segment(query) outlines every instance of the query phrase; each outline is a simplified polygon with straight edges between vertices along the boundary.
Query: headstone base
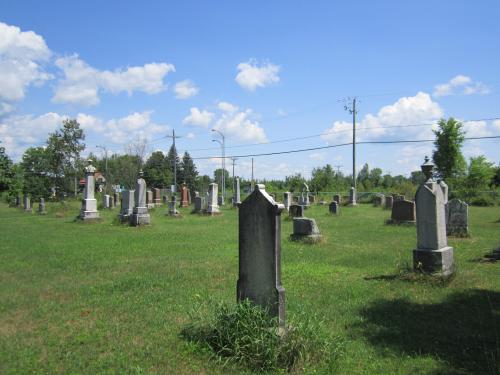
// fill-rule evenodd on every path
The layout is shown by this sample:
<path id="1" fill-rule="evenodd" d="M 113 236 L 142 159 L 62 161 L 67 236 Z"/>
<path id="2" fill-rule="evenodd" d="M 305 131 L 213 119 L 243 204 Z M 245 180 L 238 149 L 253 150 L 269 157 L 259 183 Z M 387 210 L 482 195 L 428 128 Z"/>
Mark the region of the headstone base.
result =
<path id="1" fill-rule="evenodd" d="M 221 212 L 217 210 L 218 211 L 213 211 L 205 210 L 202 212 L 204 215 L 213 216 L 219 216 L 223 214 Z"/>
<path id="2" fill-rule="evenodd" d="M 442 276 L 450 276 L 453 272 L 453 248 L 448 246 L 437 250 L 433 250 L 417 249 L 413 250 L 413 266 L 415 271 L 420 271 L 426 273 Z"/>
<path id="3" fill-rule="evenodd" d="M 154 203 L 147 203 L 147 206 L 148 210 L 153 209 L 156 207 Z"/>
<path id="4" fill-rule="evenodd" d="M 131 215 L 125 214 L 120 214 L 119 213 L 118 218 L 121 224 L 130 222 Z"/>
<path id="5" fill-rule="evenodd" d="M 403 221 L 391 219 L 388 219 L 386 222 L 386 224 L 391 225 L 407 225 L 412 226 L 416 225 L 416 221 Z"/>
<path id="6" fill-rule="evenodd" d="M 138 207 L 134 208 L 133 213 L 131 217 L 131 225 L 133 226 L 148 225 L 150 224 L 150 216 L 146 207 Z"/>
<path id="7" fill-rule="evenodd" d="M 79 216 L 78 218 L 84 221 L 100 220 L 100 216 L 98 211 L 81 211 Z"/>

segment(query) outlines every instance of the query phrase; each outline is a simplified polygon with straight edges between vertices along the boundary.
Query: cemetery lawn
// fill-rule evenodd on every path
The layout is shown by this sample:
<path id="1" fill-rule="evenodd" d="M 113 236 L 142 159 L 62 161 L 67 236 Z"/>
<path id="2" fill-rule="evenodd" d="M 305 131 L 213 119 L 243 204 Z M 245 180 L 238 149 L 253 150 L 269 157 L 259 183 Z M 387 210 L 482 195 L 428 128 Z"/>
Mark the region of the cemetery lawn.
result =
<path id="1" fill-rule="evenodd" d="M 165 207 L 155 209 L 151 214 L 152 226 L 141 228 L 122 226 L 115 219 L 118 210 L 101 211 L 102 222 L 91 224 L 72 221 L 79 211 L 79 202 L 72 202 L 66 207 L 48 202 L 48 214 L 42 217 L 0 204 L 0 374 L 42 373 L 47 374 L 237 374 L 251 372 L 234 366 L 222 367 L 181 337 L 180 332 L 189 321 L 188 313 L 197 301 L 211 298 L 234 304 L 238 271 L 238 222 L 236 209 L 225 208 L 219 217 L 192 216 L 187 209 L 180 209 L 183 218 L 164 217 Z M 345 374 L 500 374 L 500 264 L 480 261 L 484 255 L 500 245 L 500 207 L 470 207 L 471 238 L 449 238 L 449 245 L 453 246 L 457 274 L 450 282 L 434 281 L 407 273 L 416 243 L 415 227 L 384 225 L 391 212 L 366 204 L 355 208 L 341 207 L 341 216 L 329 216 L 327 206 L 315 206 L 306 211 L 306 216 L 315 218 L 325 239 L 324 243 L 309 245 L 289 241 L 293 223 L 284 217 L 282 221 L 282 283 L 286 291 L 286 314 L 304 313 L 320 315 L 330 332 L 343 340 L 343 354 L 338 361 L 337 373 Z M 307 368 L 305 373 L 330 373 L 326 368 Z"/>

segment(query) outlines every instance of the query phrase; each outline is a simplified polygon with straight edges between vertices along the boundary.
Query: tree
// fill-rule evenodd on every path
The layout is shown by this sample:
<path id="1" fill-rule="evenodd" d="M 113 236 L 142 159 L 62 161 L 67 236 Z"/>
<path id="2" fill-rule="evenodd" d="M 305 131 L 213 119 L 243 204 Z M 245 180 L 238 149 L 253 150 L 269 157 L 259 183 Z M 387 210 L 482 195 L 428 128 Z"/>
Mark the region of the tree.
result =
<path id="1" fill-rule="evenodd" d="M 222 185 L 221 184 L 222 170 L 223 169 L 219 168 L 214 171 L 214 178 L 215 182 L 219 184 L 219 192 L 220 190 Z M 225 181 L 226 189 L 230 187 L 231 186 L 230 183 L 229 172 L 226 170 L 224 170 L 225 176 Z"/>
<path id="2" fill-rule="evenodd" d="M 491 180 L 490 186 L 495 187 L 496 187 L 500 186 L 500 164 L 494 168 L 494 174 Z"/>
<path id="3" fill-rule="evenodd" d="M 181 168 L 182 182 L 185 182 L 189 189 L 193 192 L 196 188 L 196 183 L 198 172 L 193 160 L 187 151 L 183 156 L 181 164 Z"/>
<path id="4" fill-rule="evenodd" d="M 300 173 L 296 173 L 295 175 L 285 177 L 285 184 L 290 192 L 300 191 L 303 183 L 307 181 L 305 179 Z"/>
<path id="5" fill-rule="evenodd" d="M 178 156 L 176 148 L 175 148 L 173 144 L 170 148 L 165 160 L 166 164 L 169 169 L 171 173 L 171 183 L 173 186 L 174 182 L 174 169 L 176 169 L 176 176 L 177 182 L 178 184 L 182 183 L 182 172 L 180 162 L 180 160 Z"/>
<path id="6" fill-rule="evenodd" d="M 54 185 L 57 191 L 61 192 L 69 189 L 72 184 L 73 178 L 77 178 L 78 172 L 77 167 L 79 166 L 80 152 L 84 150 L 85 146 L 83 142 L 85 135 L 78 122 L 74 119 L 67 119 L 63 121 L 62 128 L 49 135 L 46 149 L 49 156 L 49 168 L 54 180 Z"/>
<path id="7" fill-rule="evenodd" d="M 494 164 L 486 160 L 485 156 L 480 156 L 476 157 L 471 157 L 469 163 L 467 176 L 465 179 L 465 183 L 467 190 L 471 193 L 476 194 L 483 189 L 487 189 L 495 172 L 494 169 Z"/>
<path id="8" fill-rule="evenodd" d="M 0 192 L 8 190 L 12 181 L 13 173 L 12 169 L 13 165 L 12 160 L 8 156 L 5 151 L 5 147 L 0 147 Z"/>
<path id="9" fill-rule="evenodd" d="M 411 178 L 410 176 L 411 182 L 415 185 L 419 185 L 425 182 L 425 176 L 422 171 L 415 171 L 411 172 Z"/>
<path id="10" fill-rule="evenodd" d="M 335 182 L 335 173 L 331 165 L 327 163 L 327 165 L 321 168 L 316 168 L 312 169 L 310 185 L 311 190 L 316 192 L 321 191 L 332 190 Z"/>
<path id="11" fill-rule="evenodd" d="M 462 123 L 459 122 L 453 118 L 449 118 L 448 120 L 440 119 L 438 123 L 439 129 L 434 131 L 433 131 L 436 137 L 434 144 L 436 148 L 433 153 L 433 159 L 438 177 L 448 182 L 448 184 L 452 183 L 452 180 L 458 177 L 463 176 L 466 168 L 465 160 L 461 152 L 461 147 L 464 141 L 465 132 L 464 132 Z"/>
<path id="12" fill-rule="evenodd" d="M 375 168 L 371 170 L 369 174 L 369 179 L 371 183 L 374 187 L 378 187 L 382 185 L 383 181 L 382 174 L 382 169 L 378 168 Z"/>
<path id="13" fill-rule="evenodd" d="M 165 156 L 162 151 L 153 152 L 146 162 L 144 166 L 144 177 L 148 186 L 158 188 L 163 188 L 169 186 L 172 178 L 172 174 L 169 169 L 167 164 Z"/>
<path id="14" fill-rule="evenodd" d="M 23 192 L 29 194 L 33 199 L 46 198 L 50 197 L 51 193 L 52 179 L 49 172 L 50 170 L 50 156 L 45 147 L 32 147 L 25 150 L 20 164 L 24 172 L 24 183 Z"/>
<path id="15" fill-rule="evenodd" d="M 357 178 L 358 183 L 362 185 L 365 189 L 369 189 L 371 188 L 371 184 L 369 179 L 370 173 L 369 167 L 368 163 L 365 163 L 361 170 L 359 172 Z"/>

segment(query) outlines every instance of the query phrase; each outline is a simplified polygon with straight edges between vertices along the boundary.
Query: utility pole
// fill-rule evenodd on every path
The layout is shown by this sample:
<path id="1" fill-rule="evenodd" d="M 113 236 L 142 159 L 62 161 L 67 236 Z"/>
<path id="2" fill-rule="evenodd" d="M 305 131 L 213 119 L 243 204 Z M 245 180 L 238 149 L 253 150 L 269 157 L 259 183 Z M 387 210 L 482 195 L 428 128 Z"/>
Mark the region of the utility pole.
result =
<path id="1" fill-rule="evenodd" d="M 353 149 L 352 147 L 353 153 L 353 166 L 352 185 L 350 197 L 350 202 L 352 205 L 356 205 L 356 113 L 357 115 L 356 104 L 357 98 L 353 96 L 352 101 L 352 105 L 348 102 L 349 98 L 345 101 L 344 109 L 352 114 L 353 130 L 353 143 L 352 141 Z"/>
<path id="2" fill-rule="evenodd" d="M 108 154 L 106 146 L 97 145 L 96 147 L 99 148 L 103 149 L 105 154 L 105 193 L 107 193 L 108 179 Z"/>
<path id="3" fill-rule="evenodd" d="M 177 136 L 175 135 L 175 131 L 173 128 L 172 133 L 172 135 L 166 135 L 166 138 L 172 138 L 173 142 L 173 149 L 174 153 L 173 157 L 174 181 L 174 194 L 177 190 L 177 164 L 176 162 L 177 152 L 176 148 L 175 143 L 176 138 L 181 138 L 181 136 Z"/>
<path id="4" fill-rule="evenodd" d="M 254 180 L 254 159 L 252 156 L 251 173 L 251 189 L 253 192 L 255 183 Z"/>

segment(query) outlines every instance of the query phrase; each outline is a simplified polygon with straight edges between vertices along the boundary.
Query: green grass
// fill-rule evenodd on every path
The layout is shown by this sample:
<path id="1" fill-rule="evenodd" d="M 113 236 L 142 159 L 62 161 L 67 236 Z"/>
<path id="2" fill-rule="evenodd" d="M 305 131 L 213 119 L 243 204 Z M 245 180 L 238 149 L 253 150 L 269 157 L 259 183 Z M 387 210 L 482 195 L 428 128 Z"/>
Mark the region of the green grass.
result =
<path id="1" fill-rule="evenodd" d="M 235 364 L 223 366 L 197 350 L 181 336 L 181 331 L 189 322 L 189 313 L 199 299 L 213 299 L 230 304 L 235 303 L 238 272 L 238 222 L 236 209 L 223 209 L 223 216 L 209 217 L 189 214 L 189 209 L 181 209 L 182 218 L 165 217 L 166 207 L 152 211 L 152 226 L 137 228 L 119 225 L 114 218 L 119 210 L 101 211 L 102 223 L 88 224 L 73 221 L 80 208 L 77 201 L 64 208 L 60 204 L 47 203 L 48 215 L 40 216 L 0 204 L 0 374 L 36 373 L 221 374 L 252 373 Z M 315 218 L 324 237 L 323 243 L 312 245 L 289 241 L 293 222 L 282 218 L 282 283 L 286 290 L 286 308 L 288 314 L 314 314 L 320 317 L 333 336 L 339 336 L 344 342 L 343 354 L 337 361 L 337 372 L 343 374 L 499 374 L 500 356 L 500 263 L 480 262 L 484 255 L 500 245 L 500 207 L 470 207 L 471 238 L 449 238 L 449 244 L 454 247 L 457 275 L 446 284 L 408 275 L 405 270 L 411 262 L 411 251 L 416 243 L 415 227 L 384 225 L 391 213 L 367 204 L 355 208 L 343 207 L 340 216 L 328 215 L 328 206 L 315 206 L 305 212 L 307 216 Z M 320 367 L 312 367 L 305 373 L 330 373 Z"/>

